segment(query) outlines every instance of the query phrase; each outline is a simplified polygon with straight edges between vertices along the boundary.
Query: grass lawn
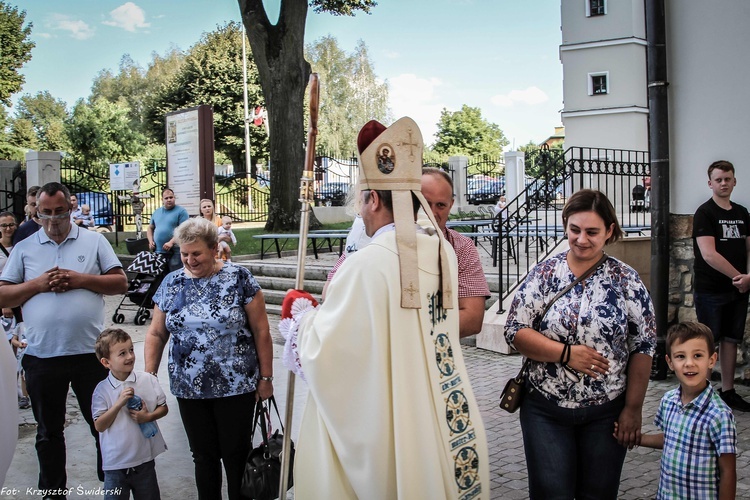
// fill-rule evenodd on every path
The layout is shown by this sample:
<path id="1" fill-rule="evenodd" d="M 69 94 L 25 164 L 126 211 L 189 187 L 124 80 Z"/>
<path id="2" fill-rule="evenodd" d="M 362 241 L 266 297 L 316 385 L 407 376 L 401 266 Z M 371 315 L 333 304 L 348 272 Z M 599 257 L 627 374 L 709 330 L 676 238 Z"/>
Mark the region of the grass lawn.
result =
<path id="1" fill-rule="evenodd" d="M 233 256 L 238 256 L 252 254 L 259 254 L 261 247 L 261 240 L 252 237 L 255 235 L 266 234 L 265 228 L 238 228 L 233 230 L 237 240 L 237 245 L 232 248 L 232 252 Z M 346 229 L 351 226 L 351 222 L 341 222 L 343 223 L 329 224 L 322 225 L 320 229 L 328 230 L 339 229 Z M 116 254 L 128 254 L 128 252 L 123 237 L 117 245 L 112 244 Z M 287 242 L 285 250 L 296 250 L 298 245 L 298 240 L 292 240 Z M 290 233 L 298 233 L 298 231 L 290 231 Z"/>

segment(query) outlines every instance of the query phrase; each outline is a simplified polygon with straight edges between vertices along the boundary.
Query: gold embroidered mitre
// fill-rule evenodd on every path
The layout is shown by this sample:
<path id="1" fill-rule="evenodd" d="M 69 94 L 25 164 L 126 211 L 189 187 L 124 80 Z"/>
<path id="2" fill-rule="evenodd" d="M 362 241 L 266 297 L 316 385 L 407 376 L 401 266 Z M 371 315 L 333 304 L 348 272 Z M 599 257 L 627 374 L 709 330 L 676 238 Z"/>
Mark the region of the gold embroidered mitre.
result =
<path id="1" fill-rule="evenodd" d="M 401 308 L 421 308 L 419 284 L 416 229 L 412 199 L 412 193 L 416 196 L 433 225 L 440 240 L 440 256 L 441 288 L 443 296 L 443 307 L 452 308 L 452 293 L 445 249 L 446 242 L 421 191 L 423 139 L 418 126 L 410 117 L 403 117 L 387 128 L 378 122 L 373 120 L 364 125 L 359 133 L 357 140 L 359 155 L 359 178 L 357 188 L 361 190 L 387 190 L 392 192 L 393 210 L 399 259 L 401 286 Z"/>

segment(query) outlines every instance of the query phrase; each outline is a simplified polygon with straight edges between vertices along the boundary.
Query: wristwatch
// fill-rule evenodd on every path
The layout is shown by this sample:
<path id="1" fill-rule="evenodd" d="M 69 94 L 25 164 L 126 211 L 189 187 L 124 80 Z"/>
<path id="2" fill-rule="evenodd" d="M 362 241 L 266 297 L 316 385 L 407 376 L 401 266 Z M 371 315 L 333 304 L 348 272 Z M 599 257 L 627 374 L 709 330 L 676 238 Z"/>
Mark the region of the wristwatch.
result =
<path id="1" fill-rule="evenodd" d="M 260 380 L 264 381 L 273 382 L 274 378 L 273 376 L 260 376 Z"/>

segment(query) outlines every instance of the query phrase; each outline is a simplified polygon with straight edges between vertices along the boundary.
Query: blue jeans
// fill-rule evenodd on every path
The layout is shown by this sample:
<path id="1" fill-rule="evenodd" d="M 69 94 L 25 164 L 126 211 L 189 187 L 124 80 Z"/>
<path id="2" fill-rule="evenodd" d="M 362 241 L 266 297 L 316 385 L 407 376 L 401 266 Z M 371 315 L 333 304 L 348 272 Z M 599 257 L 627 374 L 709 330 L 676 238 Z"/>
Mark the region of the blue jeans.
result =
<path id="1" fill-rule="evenodd" d="M 694 296 L 695 308 L 698 321 L 709 327 L 713 334 L 716 343 L 723 341 L 737 344 L 741 343 L 744 336 L 745 326 L 748 308 L 748 293 L 742 294 L 738 292 L 716 293 L 703 293 L 695 291 Z"/>
<path id="2" fill-rule="evenodd" d="M 178 269 L 181 269 L 183 266 L 181 259 L 180 250 L 179 246 L 175 244 L 172 247 L 169 252 L 161 252 L 167 261 L 167 272 L 171 272 Z"/>
<path id="3" fill-rule="evenodd" d="M 155 467 L 155 462 L 152 460 L 148 462 L 132 468 L 113 470 L 105 470 L 104 473 L 105 478 L 103 487 L 106 491 L 104 496 L 104 500 L 128 500 L 132 491 L 134 500 L 160 500 L 160 494 Z"/>
<path id="4" fill-rule="evenodd" d="M 529 495 L 531 499 L 550 500 L 588 499 L 593 500 L 617 499 L 621 473 L 627 448 L 619 445 L 613 435 L 615 422 L 624 407 L 625 399 L 624 394 L 612 401 L 599 406 L 576 409 L 563 408 L 548 400 L 538 390 L 529 387 L 521 406 L 520 415 L 529 480 Z"/>
<path id="5" fill-rule="evenodd" d="M 24 370 L 33 413 L 37 423 L 36 448 L 40 468 L 38 485 L 40 489 L 58 489 L 66 487 L 66 449 L 64 433 L 66 410 L 66 401 L 69 388 L 72 388 L 77 398 L 81 414 L 89 425 L 90 431 L 95 440 L 97 457 L 97 472 L 101 481 L 103 479 L 101 455 L 99 447 L 99 435 L 94 426 L 91 410 L 93 392 L 99 382 L 106 378 L 108 372 L 97 359 L 95 353 L 88 354 L 41 358 L 26 354 L 21 361 Z"/>

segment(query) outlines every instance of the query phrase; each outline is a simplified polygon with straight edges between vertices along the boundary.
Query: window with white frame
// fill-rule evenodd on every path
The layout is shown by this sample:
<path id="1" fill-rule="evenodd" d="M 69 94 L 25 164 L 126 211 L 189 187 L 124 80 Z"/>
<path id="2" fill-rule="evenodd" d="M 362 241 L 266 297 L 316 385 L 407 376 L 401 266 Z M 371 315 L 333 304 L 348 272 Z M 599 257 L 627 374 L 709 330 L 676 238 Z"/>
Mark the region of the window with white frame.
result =
<path id="1" fill-rule="evenodd" d="M 610 89 L 609 82 L 609 72 L 598 72 L 594 73 L 588 73 L 588 95 L 604 95 L 608 94 Z"/>
<path id="2" fill-rule="evenodd" d="M 606 0 L 586 0 L 585 4 L 586 6 L 586 16 L 588 17 L 604 15 L 606 14 Z"/>

